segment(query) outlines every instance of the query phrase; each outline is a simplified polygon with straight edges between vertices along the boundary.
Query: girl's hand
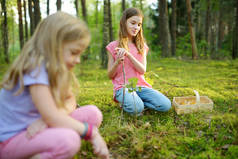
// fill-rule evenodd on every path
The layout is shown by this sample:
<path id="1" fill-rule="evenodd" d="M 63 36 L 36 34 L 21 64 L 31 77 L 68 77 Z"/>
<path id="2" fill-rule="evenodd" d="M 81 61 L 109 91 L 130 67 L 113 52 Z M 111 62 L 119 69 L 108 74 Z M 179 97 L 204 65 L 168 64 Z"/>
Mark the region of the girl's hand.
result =
<path id="1" fill-rule="evenodd" d="M 121 48 L 117 47 L 114 49 L 117 51 L 117 55 L 126 56 L 127 56 L 131 53 L 129 52 L 124 48 Z"/>
<path id="2" fill-rule="evenodd" d="M 123 61 L 124 61 L 125 56 L 128 56 L 129 54 L 129 53 L 126 49 L 122 48 L 115 47 L 117 48 L 114 49 L 118 52 L 115 54 L 117 54 L 116 58 L 117 56 L 117 62 L 120 63 Z"/>
<path id="3" fill-rule="evenodd" d="M 109 159 L 109 152 L 107 146 L 105 142 L 99 133 L 96 127 L 95 129 L 94 127 L 92 136 L 90 140 L 91 144 L 92 143 L 94 151 L 95 154 L 103 159 Z"/>
<path id="4" fill-rule="evenodd" d="M 27 131 L 26 135 L 28 139 L 29 137 L 29 139 L 33 137 L 38 133 L 42 131 L 46 128 L 48 127 L 46 123 L 40 118 L 41 119 L 39 119 L 35 121 L 30 125 L 27 127 Z"/>

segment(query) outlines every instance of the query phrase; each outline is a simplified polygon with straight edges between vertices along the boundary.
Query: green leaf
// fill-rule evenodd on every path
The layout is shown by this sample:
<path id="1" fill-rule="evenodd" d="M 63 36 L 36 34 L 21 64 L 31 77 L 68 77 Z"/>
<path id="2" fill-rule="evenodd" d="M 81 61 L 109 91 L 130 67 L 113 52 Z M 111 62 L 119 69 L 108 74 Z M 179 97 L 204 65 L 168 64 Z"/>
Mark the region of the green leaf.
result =
<path id="1" fill-rule="evenodd" d="M 129 85 L 130 83 L 132 88 L 136 88 L 137 82 L 138 82 L 138 78 L 130 78 L 128 79 Z"/>

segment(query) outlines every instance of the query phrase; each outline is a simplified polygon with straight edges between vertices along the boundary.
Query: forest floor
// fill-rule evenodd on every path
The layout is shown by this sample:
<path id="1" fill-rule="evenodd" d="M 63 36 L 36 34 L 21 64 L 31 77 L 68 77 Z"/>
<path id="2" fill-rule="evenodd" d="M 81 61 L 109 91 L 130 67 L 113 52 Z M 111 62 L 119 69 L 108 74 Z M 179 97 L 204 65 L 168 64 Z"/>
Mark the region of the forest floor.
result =
<path id="1" fill-rule="evenodd" d="M 238 60 L 233 61 L 227 60 L 222 61 L 206 60 L 199 60 L 195 61 L 189 60 L 179 60 L 170 58 L 166 59 L 157 59 L 149 58 L 147 66 L 146 80 L 155 88 L 164 94 L 172 101 L 174 97 L 183 96 L 194 96 L 193 90 L 197 90 L 201 96 L 208 96 L 214 103 L 213 111 L 199 112 L 183 115 L 177 115 L 173 106 L 170 111 L 163 113 L 150 110 L 145 110 L 142 116 L 132 116 L 125 113 L 121 114 L 121 110 L 118 104 L 113 101 L 113 86 L 107 75 L 107 70 L 100 67 L 100 62 L 91 61 L 81 64 L 75 68 L 76 75 L 80 82 L 79 96 L 77 98 L 77 102 L 81 105 L 86 105 L 90 104 L 97 105 L 103 113 L 103 122 L 99 130 L 106 141 L 113 159 L 137 159 L 192 158 L 206 158 L 211 159 L 216 158 L 229 158 L 233 159 L 238 157 Z M 92 159 L 97 158 L 93 153 L 91 144 L 83 141 L 81 149 L 74 159 Z M 0 63 L 0 79 L 8 66 Z"/>

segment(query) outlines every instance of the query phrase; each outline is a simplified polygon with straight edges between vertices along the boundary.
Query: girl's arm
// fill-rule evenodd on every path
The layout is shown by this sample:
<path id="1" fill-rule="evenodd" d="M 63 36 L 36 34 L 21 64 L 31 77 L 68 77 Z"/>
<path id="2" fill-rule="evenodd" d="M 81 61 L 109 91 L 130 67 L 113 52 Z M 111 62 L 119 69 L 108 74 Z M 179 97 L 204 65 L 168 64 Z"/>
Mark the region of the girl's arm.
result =
<path id="1" fill-rule="evenodd" d="M 42 131 L 46 128 L 48 127 L 46 123 L 42 120 L 42 118 L 38 119 L 31 124 L 27 127 L 27 132 L 26 134 L 27 138 L 31 138 L 37 134 L 38 133 Z"/>
<path id="2" fill-rule="evenodd" d="M 50 90 L 48 86 L 39 84 L 35 84 L 30 86 L 30 93 L 32 97 L 33 102 L 41 115 L 44 122 L 50 127 L 58 127 L 69 128 L 74 130 L 80 135 L 82 135 L 85 129 L 86 129 L 84 124 L 74 119 L 65 113 L 60 112 L 60 111 L 57 107 Z M 97 129 L 97 128 L 94 127 L 91 138 L 90 140 L 93 145 L 94 150 L 97 155 L 103 158 L 107 159 L 109 158 L 109 154 L 108 149 L 105 142 L 99 133 Z"/>
<path id="3" fill-rule="evenodd" d="M 127 51 L 126 55 L 130 60 L 133 64 L 138 72 L 142 74 L 144 74 L 146 71 L 147 60 L 146 59 L 146 53 L 143 54 L 142 58 L 142 62 L 138 61 L 132 54 Z"/>
<path id="4" fill-rule="evenodd" d="M 117 60 L 116 58 L 115 62 L 112 56 L 109 52 L 107 52 L 108 56 L 108 75 L 110 79 L 113 79 L 114 78 L 116 74 L 116 70 L 118 65 L 122 63 L 121 62 L 125 59 L 124 58 L 123 56 L 117 56 Z"/>
<path id="5" fill-rule="evenodd" d="M 117 54 L 125 56 L 127 56 L 131 62 L 132 62 L 134 66 L 139 73 L 144 74 L 146 71 L 147 60 L 146 59 L 146 53 L 144 53 L 142 58 L 142 62 L 138 61 L 130 52 L 123 48 L 116 48 L 117 52 Z"/>
<path id="6" fill-rule="evenodd" d="M 55 103 L 52 95 L 48 86 L 39 84 L 35 84 L 30 86 L 30 93 L 32 97 L 33 102 L 41 115 L 44 122 L 50 127 L 62 127 L 69 128 L 73 129 L 80 134 L 82 134 L 84 130 L 84 124 L 83 124 L 72 118 L 66 114 L 61 112 L 57 107 Z"/>
<path id="7" fill-rule="evenodd" d="M 39 119 L 35 121 L 27 127 L 27 137 L 30 138 L 34 136 L 38 133 L 42 131 L 46 128 L 48 127 L 46 123 L 44 122 L 42 118 Z M 66 104 L 65 108 L 61 108 L 58 110 L 62 113 L 67 114 L 67 115 L 71 113 L 76 109 L 76 105 L 77 105 L 75 97 L 73 93 L 71 92 L 73 91 L 69 91 L 68 95 L 66 99 L 66 103 L 64 104 Z"/>

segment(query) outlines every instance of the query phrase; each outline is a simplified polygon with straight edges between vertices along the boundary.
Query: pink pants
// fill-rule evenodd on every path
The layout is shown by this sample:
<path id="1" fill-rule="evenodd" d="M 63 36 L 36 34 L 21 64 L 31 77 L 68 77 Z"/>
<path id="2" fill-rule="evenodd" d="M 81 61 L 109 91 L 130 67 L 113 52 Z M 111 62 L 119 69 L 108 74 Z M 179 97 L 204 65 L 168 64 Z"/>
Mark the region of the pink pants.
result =
<path id="1" fill-rule="evenodd" d="M 35 136 L 31 139 L 26 138 L 26 130 L 4 142 L 0 143 L 0 159 L 28 159 L 32 156 L 36 154 L 40 154 L 41 159 L 70 159 L 79 151 L 80 147 L 81 140 L 79 135 L 74 130 L 67 128 L 47 128 Z M 71 114 L 71 117 L 82 122 L 87 122 L 96 126 L 99 127 L 102 121 L 102 114 L 100 110 L 95 106 L 90 105 L 88 106 L 84 106 L 77 109 Z"/>

